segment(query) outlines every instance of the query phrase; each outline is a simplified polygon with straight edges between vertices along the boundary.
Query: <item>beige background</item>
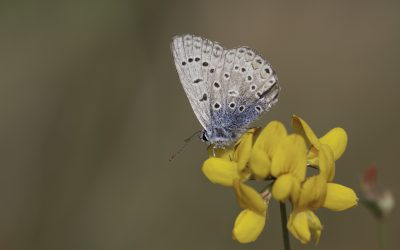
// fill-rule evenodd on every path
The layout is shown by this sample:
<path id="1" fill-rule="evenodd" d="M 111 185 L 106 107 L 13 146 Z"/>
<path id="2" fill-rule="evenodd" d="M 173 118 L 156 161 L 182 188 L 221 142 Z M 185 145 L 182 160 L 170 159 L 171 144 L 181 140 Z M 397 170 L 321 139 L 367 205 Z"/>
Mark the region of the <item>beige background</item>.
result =
<path id="1" fill-rule="evenodd" d="M 0 225 L 0 249 L 20 250 L 31 249 L 45 250 L 162 249 L 282 249 L 280 222 L 277 203 L 272 203 L 267 227 L 255 244 L 241 245 L 231 239 L 233 221 L 240 210 L 232 190 L 210 184 L 199 169 L 206 158 L 205 145 L 196 139 L 172 164 L 166 161 L 187 136 L 200 128 L 180 85 L 169 48 L 173 34 L 194 33 L 222 42 L 227 47 L 246 45 L 255 48 L 267 57 L 278 73 L 283 91 L 279 103 L 256 123 L 262 125 L 275 118 L 289 124 L 291 114 L 298 114 L 308 121 L 320 136 L 334 126 L 343 126 L 349 134 L 349 143 L 346 153 L 337 163 L 336 181 L 358 190 L 360 174 L 368 166 L 375 163 L 379 168 L 381 185 L 392 189 L 398 201 L 399 197 L 399 111 L 400 1 L 378 1 L 211 1 L 145 1 L 139 2 L 102 0 L 101 1 L 18 1 L 0 2 Z M 377 249 L 376 222 L 364 208 L 360 206 L 347 212 L 335 213 L 322 210 L 318 213 L 325 227 L 319 247 L 301 245 L 292 238 L 293 249 Z M 392 249 L 399 249 L 400 212 L 396 208 L 386 223 L 386 232 Z"/>

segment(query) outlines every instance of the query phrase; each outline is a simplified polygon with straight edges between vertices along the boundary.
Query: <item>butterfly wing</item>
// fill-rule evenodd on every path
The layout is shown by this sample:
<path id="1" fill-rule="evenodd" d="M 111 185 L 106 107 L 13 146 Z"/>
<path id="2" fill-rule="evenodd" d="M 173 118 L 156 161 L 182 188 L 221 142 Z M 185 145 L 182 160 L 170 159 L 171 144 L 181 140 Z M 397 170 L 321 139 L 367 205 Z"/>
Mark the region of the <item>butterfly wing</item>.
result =
<path id="1" fill-rule="evenodd" d="M 214 144 L 222 146 L 229 145 L 236 141 L 247 128 L 249 124 L 271 108 L 277 101 L 280 89 L 277 77 L 270 64 L 260 55 L 252 49 L 245 47 L 233 49 L 225 49 L 217 42 L 191 35 L 174 36 L 171 46 L 180 80 L 195 114 L 207 133 L 209 141 Z"/>
<path id="2" fill-rule="evenodd" d="M 210 98 L 209 91 L 210 87 L 209 83 L 209 70 L 211 63 L 211 57 L 213 46 L 214 45 L 211 41 L 192 35 L 183 35 L 179 36 L 175 36 L 171 44 L 171 48 L 174 58 L 175 64 L 180 80 L 188 98 L 192 108 L 196 116 L 203 127 L 206 131 L 210 126 Z"/>
<path id="3" fill-rule="evenodd" d="M 212 91 L 210 100 L 211 110 L 211 132 L 210 141 L 216 144 L 228 145 L 237 140 L 243 132 L 247 129 L 248 125 L 256 119 L 263 113 L 269 110 L 273 104 L 277 102 L 280 89 L 277 77 L 270 64 L 260 55 L 252 49 L 245 47 L 241 47 L 236 49 L 224 50 L 223 57 L 217 71 L 215 82 L 221 83 L 221 87 Z"/>

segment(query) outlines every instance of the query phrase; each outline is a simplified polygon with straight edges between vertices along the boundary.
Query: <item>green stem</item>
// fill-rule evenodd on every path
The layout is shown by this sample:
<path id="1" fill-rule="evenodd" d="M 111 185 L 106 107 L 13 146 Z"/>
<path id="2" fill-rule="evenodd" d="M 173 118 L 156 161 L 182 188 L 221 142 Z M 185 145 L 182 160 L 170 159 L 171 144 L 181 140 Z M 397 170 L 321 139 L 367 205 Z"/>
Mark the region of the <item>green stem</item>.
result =
<path id="1" fill-rule="evenodd" d="M 280 202 L 281 223 L 282 229 L 283 238 L 284 248 L 286 250 L 290 250 L 290 244 L 288 231 L 287 226 L 287 218 L 286 209 L 286 205 L 284 202 Z"/>

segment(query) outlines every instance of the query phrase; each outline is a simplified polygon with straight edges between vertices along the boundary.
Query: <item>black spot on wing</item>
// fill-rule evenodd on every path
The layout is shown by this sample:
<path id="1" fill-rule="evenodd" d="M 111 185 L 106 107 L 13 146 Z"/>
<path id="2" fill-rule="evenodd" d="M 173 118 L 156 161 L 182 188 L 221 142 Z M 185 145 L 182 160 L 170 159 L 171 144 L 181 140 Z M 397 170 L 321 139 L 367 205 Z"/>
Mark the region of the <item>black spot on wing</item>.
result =
<path id="1" fill-rule="evenodd" d="M 207 95 L 205 92 L 202 97 L 199 101 L 202 102 L 207 100 Z"/>

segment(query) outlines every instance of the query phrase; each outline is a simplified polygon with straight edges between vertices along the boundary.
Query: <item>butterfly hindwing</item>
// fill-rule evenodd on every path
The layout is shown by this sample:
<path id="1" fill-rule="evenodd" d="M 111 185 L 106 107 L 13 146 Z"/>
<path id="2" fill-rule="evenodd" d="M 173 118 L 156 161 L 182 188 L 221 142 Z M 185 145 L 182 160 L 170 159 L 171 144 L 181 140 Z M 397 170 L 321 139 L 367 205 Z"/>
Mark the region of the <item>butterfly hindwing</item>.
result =
<path id="1" fill-rule="evenodd" d="M 265 59 L 252 49 L 245 47 L 240 47 L 237 51 L 234 68 L 234 73 L 231 81 L 232 89 L 239 92 L 238 97 L 230 96 L 228 95 L 228 99 L 233 113 L 232 116 L 237 117 L 231 125 L 232 129 L 245 128 L 253 121 L 266 111 L 268 111 L 276 101 L 280 89 L 278 84 L 276 75 L 269 64 Z"/>

